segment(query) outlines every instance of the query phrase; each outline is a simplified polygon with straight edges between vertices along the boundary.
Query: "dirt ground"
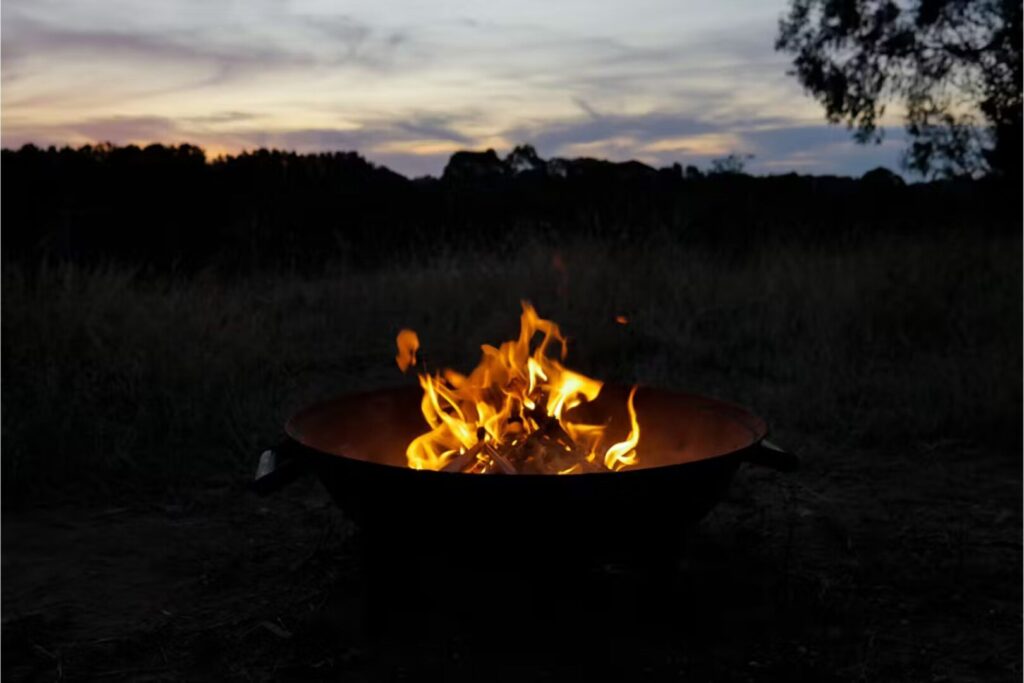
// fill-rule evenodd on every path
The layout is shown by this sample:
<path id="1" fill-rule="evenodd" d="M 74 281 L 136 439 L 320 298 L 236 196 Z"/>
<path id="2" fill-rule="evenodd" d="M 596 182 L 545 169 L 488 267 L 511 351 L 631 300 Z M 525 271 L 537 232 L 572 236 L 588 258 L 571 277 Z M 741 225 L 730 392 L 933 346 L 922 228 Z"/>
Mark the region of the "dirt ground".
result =
<path id="1" fill-rule="evenodd" d="M 6 680 L 480 680 L 535 681 L 587 679 L 723 681 L 1019 681 L 1021 676 L 1021 454 L 981 452 L 959 443 L 938 443 L 917 452 L 802 453 L 802 470 L 787 476 L 744 467 L 726 499 L 692 534 L 685 556 L 657 581 L 618 567 L 594 567 L 588 577 L 573 577 L 557 599 L 506 601 L 487 579 L 474 583 L 475 610 L 445 597 L 467 589 L 464 581 L 428 589 L 432 600 L 404 610 L 381 606 L 369 590 L 354 530 L 314 481 L 300 482 L 282 494 L 260 499 L 233 481 L 154 504 L 110 507 L 28 507 L 3 514 L 3 674 Z"/>

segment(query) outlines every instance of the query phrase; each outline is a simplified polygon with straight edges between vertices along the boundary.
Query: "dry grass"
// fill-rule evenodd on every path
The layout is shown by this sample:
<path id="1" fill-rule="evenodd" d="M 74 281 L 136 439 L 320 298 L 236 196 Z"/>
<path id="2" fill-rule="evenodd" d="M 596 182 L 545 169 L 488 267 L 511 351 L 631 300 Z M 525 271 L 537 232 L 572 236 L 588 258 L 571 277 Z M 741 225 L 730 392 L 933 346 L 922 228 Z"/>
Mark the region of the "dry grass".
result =
<path id="1" fill-rule="evenodd" d="M 479 343 L 507 338 L 517 329 L 518 299 L 526 297 L 574 338 L 569 364 L 609 380 L 659 385 L 713 394 L 752 406 L 768 419 L 788 446 L 813 450 L 829 446 L 899 449 L 952 439 L 1019 449 L 1021 401 L 1020 238 L 945 234 L 918 238 L 877 238 L 846 249 L 780 247 L 730 260 L 670 243 L 625 250 L 593 245 L 549 249 L 531 247 L 512 259 L 465 255 L 375 272 L 335 272 L 312 279 L 276 274 L 229 283 L 208 276 L 186 281 L 143 281 L 126 270 L 55 267 L 33 274 L 9 265 L 3 271 L 3 475 L 6 500 L 73 487 L 84 480 L 107 483 L 100 491 L 185 485 L 210 476 L 244 478 L 260 448 L 276 440 L 284 417 L 303 403 L 324 395 L 406 381 L 393 365 L 393 336 L 401 325 L 417 328 L 432 364 L 473 364 Z M 631 318 L 628 327 L 613 323 L 617 313 Z"/>
<path id="2" fill-rule="evenodd" d="M 439 610 L 407 630 L 423 640 L 365 641 L 361 618 L 372 616 L 347 524 L 312 480 L 269 498 L 239 495 L 259 449 L 274 440 L 286 415 L 306 402 L 330 394 L 407 381 L 393 365 L 393 336 L 400 325 L 418 328 L 431 364 L 476 362 L 477 345 L 515 333 L 518 298 L 529 298 L 574 337 L 571 362 L 601 377 L 701 391 L 749 404 L 771 421 L 781 442 L 804 455 L 801 471 L 784 476 L 741 467 L 728 496 L 691 536 L 686 560 L 651 600 L 615 571 L 579 595 L 589 609 L 579 646 L 558 645 L 573 663 L 615 661 L 634 678 L 725 680 L 1020 680 L 1021 238 L 947 234 L 916 238 L 877 238 L 844 249 L 777 247 L 736 259 L 668 244 L 620 251 L 602 245 L 561 249 L 558 269 L 551 249 L 529 248 L 512 260 L 464 255 L 374 273 L 337 272 L 313 279 L 278 275 L 235 282 L 142 280 L 123 270 L 49 269 L 34 275 L 8 266 L 3 273 L 3 466 L 5 502 L 65 500 L 5 511 L 4 667 L 10 678 L 163 676 L 178 679 L 324 677 L 326 672 L 357 679 L 434 677 L 557 680 L 562 657 L 541 653 L 508 670 L 507 647 L 493 648 L 491 633 Z M 623 624 L 637 624 L 616 634 L 613 648 L 598 623 Z M 131 491 L 171 493 L 183 494 L 121 502 Z M 88 498 L 83 505 L 67 504 L 69 491 Z M 507 618 L 485 592 L 479 602 Z M 612 322 L 618 313 L 631 317 L 625 328 Z"/>

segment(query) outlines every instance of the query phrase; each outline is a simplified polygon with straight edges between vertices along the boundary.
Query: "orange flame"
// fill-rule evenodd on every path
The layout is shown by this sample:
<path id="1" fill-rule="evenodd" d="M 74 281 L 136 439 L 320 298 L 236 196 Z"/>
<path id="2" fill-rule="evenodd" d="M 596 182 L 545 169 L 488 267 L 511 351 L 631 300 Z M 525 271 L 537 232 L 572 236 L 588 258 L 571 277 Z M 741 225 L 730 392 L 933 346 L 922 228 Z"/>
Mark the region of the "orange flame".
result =
<path id="1" fill-rule="evenodd" d="M 396 340 L 398 351 L 396 358 L 396 362 L 403 373 L 407 371 L 410 366 L 415 366 L 417 361 L 416 354 L 419 348 L 419 341 L 418 336 L 413 330 L 403 329 L 398 334 Z"/>
<path id="2" fill-rule="evenodd" d="M 501 453 L 504 447 L 515 447 L 540 430 L 555 430 L 554 422 L 571 439 L 572 445 L 564 445 L 565 450 L 585 454 L 585 460 L 557 470 L 560 475 L 586 471 L 585 465 L 617 470 L 637 464 L 637 448 L 640 432 L 634 407 L 635 386 L 630 393 L 627 405 L 631 427 L 627 440 L 600 449 L 607 426 L 574 422 L 566 416 L 573 408 L 597 398 L 602 388 L 601 382 L 573 371 L 548 355 L 552 347 L 558 347 L 560 359 L 564 361 L 567 351 L 566 340 L 556 323 L 540 317 L 529 303 L 523 302 L 519 338 L 497 346 L 483 345 L 481 361 L 467 377 L 449 369 L 419 376 L 423 394 L 420 408 L 430 429 L 412 441 L 407 448 L 408 465 L 415 469 L 439 470 L 451 465 L 459 471 L 501 471 L 512 474 L 515 470 Z M 404 373 L 414 363 L 419 338 L 410 329 L 398 334 L 396 361 Z M 535 347 L 532 341 L 541 334 L 541 341 Z"/>

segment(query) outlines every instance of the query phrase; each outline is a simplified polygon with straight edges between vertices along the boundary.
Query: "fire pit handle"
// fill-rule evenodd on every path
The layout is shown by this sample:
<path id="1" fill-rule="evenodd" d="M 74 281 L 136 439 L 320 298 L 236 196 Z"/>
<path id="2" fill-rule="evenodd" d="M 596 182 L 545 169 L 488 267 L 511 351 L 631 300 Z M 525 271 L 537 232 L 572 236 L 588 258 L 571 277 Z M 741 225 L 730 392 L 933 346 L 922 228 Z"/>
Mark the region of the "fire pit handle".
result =
<path id="1" fill-rule="evenodd" d="M 766 439 L 763 439 L 748 450 L 745 460 L 752 464 L 771 468 L 781 472 L 789 472 L 798 469 L 799 461 L 796 456 Z"/>
<path id="2" fill-rule="evenodd" d="M 283 443 L 277 447 L 263 451 L 260 456 L 254 478 L 250 485 L 253 491 L 261 495 L 265 495 L 278 491 L 293 481 L 305 471 L 304 462 L 287 447 L 287 443 Z"/>

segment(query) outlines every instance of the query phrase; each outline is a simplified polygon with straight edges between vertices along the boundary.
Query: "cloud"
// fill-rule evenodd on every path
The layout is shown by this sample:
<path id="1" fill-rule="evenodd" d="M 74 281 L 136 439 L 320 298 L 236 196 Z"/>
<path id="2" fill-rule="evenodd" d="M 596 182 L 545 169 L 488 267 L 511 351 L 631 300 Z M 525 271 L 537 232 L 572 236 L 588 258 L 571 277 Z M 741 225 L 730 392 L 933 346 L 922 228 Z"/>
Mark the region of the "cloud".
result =
<path id="1" fill-rule="evenodd" d="M 510 130 L 504 135 L 512 139 L 529 141 L 540 149 L 548 150 L 554 155 L 569 147 L 595 143 L 606 140 L 629 139 L 641 145 L 665 138 L 716 132 L 716 126 L 693 117 L 682 114 L 653 112 L 639 115 L 611 115 L 547 122 Z"/>
<path id="2" fill-rule="evenodd" d="M 4 147 L 16 147 L 29 142 L 41 145 L 79 144 L 110 141 L 115 143 L 164 142 L 178 141 L 183 133 L 177 122 L 167 117 L 153 116 L 114 116 L 114 117 L 86 119 L 66 124 L 44 125 L 22 124 L 3 122 Z"/>
<path id="3" fill-rule="evenodd" d="M 205 115 L 184 117 L 180 120 L 192 123 L 201 124 L 219 124 L 234 123 L 244 121 L 249 121 L 260 117 L 256 114 L 248 112 L 234 111 L 223 111 Z"/>
<path id="4" fill-rule="evenodd" d="M 342 13 L 328 0 L 248 0 L 244 3 L 212 3 L 201 0 L 163 0 L 139 10 L 133 0 L 7 0 L 3 24 L 4 144 L 47 143 L 189 141 L 220 152 L 271 146 L 306 151 L 352 149 L 409 174 L 440 173 L 451 150 L 493 147 L 503 152 L 516 143 L 532 143 L 544 157 L 588 155 L 666 165 L 676 161 L 701 165 L 731 152 L 755 154 L 751 169 L 778 172 L 794 168 L 841 172 L 896 160 L 899 136 L 880 147 L 855 147 L 843 130 L 817 124 L 821 111 L 785 73 L 785 58 L 772 52 L 776 9 L 730 0 L 695 9 L 687 4 L 642 0 L 627 10 L 610 5 L 529 3 L 479 5 L 468 18 L 448 5 L 406 4 L 398 12 L 374 0 L 351 0 Z"/>
<path id="5" fill-rule="evenodd" d="M 640 148 L 645 152 L 651 154 L 666 154 L 685 155 L 704 157 L 715 155 L 723 156 L 735 152 L 746 144 L 738 134 L 726 132 L 713 132 L 704 134 L 662 139 L 645 144 Z"/>
<path id="6" fill-rule="evenodd" d="M 905 133 L 901 129 L 888 130 L 882 145 L 868 144 L 862 145 L 853 141 L 850 132 L 843 127 L 824 124 L 816 125 L 797 125 L 750 131 L 743 136 L 748 143 L 748 150 L 756 156 L 749 166 L 754 172 L 781 172 L 796 170 L 806 173 L 833 173 L 857 175 L 881 165 L 894 170 L 899 170 L 901 154 L 907 143 Z"/>
<path id="7" fill-rule="evenodd" d="M 714 120 L 695 116 L 685 112 L 655 111 L 636 115 L 607 115 L 551 121 L 507 131 L 502 135 L 512 140 L 527 141 L 535 145 L 542 154 L 565 155 L 597 154 L 621 159 L 642 157 L 667 161 L 689 155 L 701 158 L 743 151 L 755 142 L 746 138 L 746 131 L 783 127 L 791 123 L 778 117 L 723 119 Z"/>
<path id="8" fill-rule="evenodd" d="M 349 19 L 317 20 L 294 18 L 255 30 L 243 24 L 231 26 L 195 26 L 177 29 L 164 27 L 141 31 L 68 25 L 55 18 L 41 19 L 13 9 L 4 13 L 2 54 L 5 80 L 24 77 L 28 62 L 37 57 L 42 63 L 37 68 L 49 69 L 72 60 L 101 61 L 150 68 L 161 65 L 175 69 L 198 68 L 206 74 L 198 81 L 187 84 L 192 88 L 210 86 L 274 71 L 292 71 L 316 68 L 335 69 L 342 66 L 384 71 L 395 63 L 396 52 L 409 41 L 401 32 L 381 32 L 368 25 Z"/>
<path id="9" fill-rule="evenodd" d="M 169 62 L 177 65 L 195 63 L 214 65 L 222 72 L 248 68 L 258 68 L 270 65 L 301 65 L 310 63 L 308 57 L 267 45 L 233 45 L 219 44 L 203 39 L 202 35 L 176 34 L 128 33 L 99 29 L 79 29 L 55 25 L 17 15 L 5 21 L 9 30 L 4 37 L 4 58 L 16 64 L 34 55 L 46 55 L 49 60 L 63 56 L 82 57 L 100 57 L 112 59 L 141 59 L 151 63 L 155 61 Z"/>
<path id="10" fill-rule="evenodd" d="M 572 98 L 573 102 L 585 113 L 592 119 L 597 120 L 602 118 L 600 113 L 582 98 L 576 97 Z"/>
<path id="11" fill-rule="evenodd" d="M 336 53 L 332 63 L 354 63 L 378 69 L 383 69 L 391 65 L 396 51 L 410 44 L 412 36 L 405 30 L 378 30 L 365 23 L 346 16 L 306 17 L 302 24 L 312 33 L 327 41 L 327 45 L 334 46 Z"/>
<path id="12" fill-rule="evenodd" d="M 442 140 L 464 144 L 472 144 L 471 138 L 456 129 L 463 118 L 458 116 L 433 114 L 422 114 L 415 116 L 408 120 L 398 120 L 390 125 L 394 128 L 415 137 Z"/>

